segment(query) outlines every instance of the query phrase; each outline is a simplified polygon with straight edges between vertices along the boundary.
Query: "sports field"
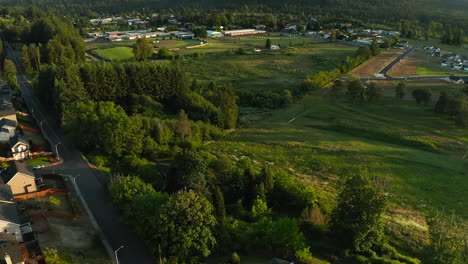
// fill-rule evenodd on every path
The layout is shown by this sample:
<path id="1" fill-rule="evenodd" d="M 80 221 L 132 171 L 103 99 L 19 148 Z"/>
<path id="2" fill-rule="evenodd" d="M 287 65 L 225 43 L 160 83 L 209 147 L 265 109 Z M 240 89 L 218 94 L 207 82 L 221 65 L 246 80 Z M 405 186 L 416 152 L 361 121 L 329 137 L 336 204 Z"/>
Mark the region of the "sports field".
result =
<path id="1" fill-rule="evenodd" d="M 112 60 L 125 60 L 133 58 L 134 56 L 132 49 L 133 48 L 121 46 L 120 47 L 116 47 L 103 49 L 98 49 L 94 50 L 94 52 L 103 57 Z"/>
<path id="2" fill-rule="evenodd" d="M 87 43 L 87 49 L 92 51 L 105 58 L 111 60 L 125 60 L 133 58 L 132 47 L 136 42 L 136 40 L 126 40 L 128 41 L 110 42 L 93 42 Z M 152 38 L 148 39 L 155 49 L 156 52 L 158 48 L 164 47 L 170 49 L 174 49 L 185 48 L 191 46 L 199 45 L 201 41 L 195 40 L 184 40 L 160 39 Z"/>

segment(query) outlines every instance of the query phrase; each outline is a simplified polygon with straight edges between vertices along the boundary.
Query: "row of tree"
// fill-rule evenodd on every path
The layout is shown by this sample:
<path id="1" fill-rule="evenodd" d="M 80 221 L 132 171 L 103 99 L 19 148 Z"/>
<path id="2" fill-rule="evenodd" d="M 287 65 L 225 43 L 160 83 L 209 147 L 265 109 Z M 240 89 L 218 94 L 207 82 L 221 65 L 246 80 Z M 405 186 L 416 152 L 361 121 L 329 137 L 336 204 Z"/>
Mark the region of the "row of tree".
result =
<path id="1" fill-rule="evenodd" d="M 468 86 L 462 90 L 462 93 L 451 93 L 445 91 L 441 92 L 438 100 L 435 106 L 435 111 L 436 113 L 448 115 L 449 117 L 455 119 L 456 126 L 463 128 L 468 128 Z"/>
<path id="2" fill-rule="evenodd" d="M 307 76 L 303 83 L 301 87 L 301 91 L 305 93 L 312 90 L 320 88 L 327 84 L 336 79 L 344 73 L 345 73 L 359 65 L 371 57 L 380 54 L 380 49 L 375 39 L 370 46 L 365 46 L 359 47 L 357 51 L 355 56 L 351 57 L 347 57 L 346 61 L 336 68 L 332 70 L 325 72 L 322 71 L 315 75 L 311 76 Z"/>
<path id="3" fill-rule="evenodd" d="M 191 119 L 206 121 L 223 128 L 234 128 L 237 121 L 237 98 L 230 86 L 212 84 L 205 86 L 198 85 L 196 81 L 189 85 L 184 73 L 178 68 L 170 65 L 153 62 L 143 62 L 121 63 L 122 62 L 90 64 L 71 65 L 64 61 L 58 65 L 49 65 L 41 68 L 35 83 L 36 93 L 46 105 L 51 106 L 60 115 L 66 112 L 71 102 L 89 99 L 93 101 L 112 101 L 120 105 L 129 112 L 132 106 L 131 98 L 132 94 L 149 96 L 153 100 L 161 102 L 169 112 L 175 113 L 184 108 Z"/>
<path id="4" fill-rule="evenodd" d="M 269 165 L 259 168 L 249 159 L 244 157 L 236 162 L 224 154 L 199 151 L 187 151 L 178 154 L 168 174 L 163 176 L 152 166 L 139 164 L 134 167 L 121 166 L 127 170 L 114 171 L 119 174 L 138 171 L 142 173 L 136 177 L 115 177 L 109 187 L 115 204 L 119 206 L 127 219 L 144 239 L 157 257 L 160 245 L 163 257 L 171 263 L 201 263 L 211 254 L 229 256 L 232 252 L 243 254 L 264 251 L 283 258 L 294 260 L 298 263 L 315 263 L 308 245 L 314 238 L 308 232 L 311 225 L 327 225 L 331 232 L 325 232 L 325 236 L 333 245 L 335 251 L 347 249 L 356 254 L 369 257 L 369 261 L 389 261 L 393 259 L 408 263 L 420 263 L 416 260 L 397 254 L 391 254 L 396 251 L 385 243 L 383 217 L 387 203 L 383 184 L 362 172 L 348 178 L 343 182 L 336 209 L 330 211 L 321 207 L 312 188 L 284 172 Z M 322 214 L 327 211 L 327 218 Z M 388 255 L 381 258 L 377 255 Z M 142 223 L 154 223 L 150 225 Z"/>

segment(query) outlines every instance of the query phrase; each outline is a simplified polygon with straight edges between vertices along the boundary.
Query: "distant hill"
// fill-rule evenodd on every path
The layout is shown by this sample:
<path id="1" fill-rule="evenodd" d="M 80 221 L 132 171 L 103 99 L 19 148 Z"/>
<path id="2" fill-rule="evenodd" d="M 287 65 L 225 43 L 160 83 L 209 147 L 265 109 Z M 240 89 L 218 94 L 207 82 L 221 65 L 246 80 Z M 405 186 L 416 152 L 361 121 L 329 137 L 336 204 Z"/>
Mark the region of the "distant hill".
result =
<path id="1" fill-rule="evenodd" d="M 51 10 L 57 10 L 61 13 L 68 12 L 75 14 L 79 13 L 84 14 L 89 10 L 100 13 L 108 13 L 126 12 L 134 10 L 140 11 L 147 10 L 156 10 L 162 8 L 186 8 L 190 7 L 203 8 L 235 8 L 239 9 L 245 6 L 256 7 L 256 11 L 262 10 L 266 12 L 277 11 L 301 12 L 313 14 L 327 14 L 335 16 L 350 17 L 362 19 L 376 19 L 382 21 L 397 21 L 402 18 L 419 20 L 423 22 L 434 20 L 440 22 L 461 25 L 468 25 L 468 0 L 462 0 L 231 0 L 227 1 L 213 0 L 97 0 L 0 0 L 0 5 L 18 6 L 22 4 L 26 6 L 35 5 L 42 9 Z"/>

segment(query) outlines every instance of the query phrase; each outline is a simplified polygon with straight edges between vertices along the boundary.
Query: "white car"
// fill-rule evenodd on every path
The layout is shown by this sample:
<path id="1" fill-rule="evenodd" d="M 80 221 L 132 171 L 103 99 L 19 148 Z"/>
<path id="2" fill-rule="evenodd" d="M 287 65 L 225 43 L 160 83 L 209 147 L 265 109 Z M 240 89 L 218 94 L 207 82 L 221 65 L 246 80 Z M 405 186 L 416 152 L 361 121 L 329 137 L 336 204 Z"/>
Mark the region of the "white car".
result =
<path id="1" fill-rule="evenodd" d="M 38 164 L 40 165 L 33 166 L 33 170 L 35 170 L 40 169 L 46 167 L 42 164 Z"/>

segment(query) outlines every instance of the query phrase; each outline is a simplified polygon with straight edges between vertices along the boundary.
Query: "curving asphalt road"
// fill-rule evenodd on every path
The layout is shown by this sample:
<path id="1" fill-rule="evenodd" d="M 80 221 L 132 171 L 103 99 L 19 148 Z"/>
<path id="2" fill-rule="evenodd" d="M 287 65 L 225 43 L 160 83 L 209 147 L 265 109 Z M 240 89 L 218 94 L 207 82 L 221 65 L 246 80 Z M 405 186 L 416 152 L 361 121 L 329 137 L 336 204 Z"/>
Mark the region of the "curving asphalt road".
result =
<path id="1" fill-rule="evenodd" d="M 120 264 L 152 264 L 157 262 L 151 255 L 149 250 L 131 229 L 131 227 L 121 222 L 119 213 L 114 208 L 108 195 L 105 183 L 96 173 L 95 169 L 91 168 L 71 141 L 66 138 L 63 132 L 53 117 L 43 105 L 34 97 L 29 83 L 25 77 L 20 71 L 21 68 L 12 47 L 8 45 L 8 56 L 16 65 L 18 69 L 17 79 L 26 104 L 34 117 L 40 126 L 44 136 L 47 138 L 51 145 L 63 162 L 57 166 L 49 167 L 41 171 L 42 174 L 49 173 L 65 174 L 75 176 L 76 183 L 83 198 L 91 212 L 94 219 L 103 235 L 106 248 L 111 258 L 115 258 L 114 250 L 118 249 L 121 246 L 125 246 L 118 251 L 118 259 Z"/>

